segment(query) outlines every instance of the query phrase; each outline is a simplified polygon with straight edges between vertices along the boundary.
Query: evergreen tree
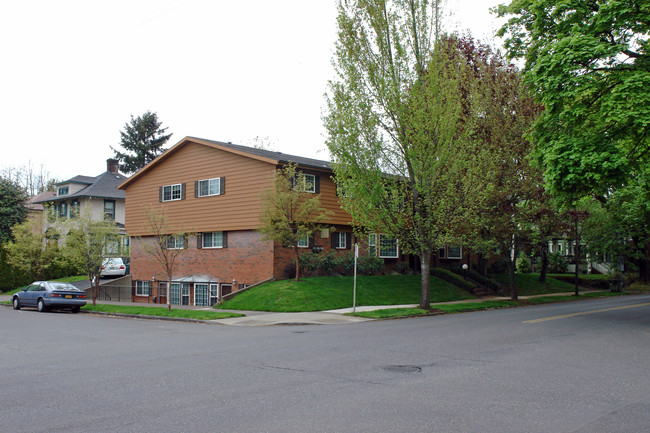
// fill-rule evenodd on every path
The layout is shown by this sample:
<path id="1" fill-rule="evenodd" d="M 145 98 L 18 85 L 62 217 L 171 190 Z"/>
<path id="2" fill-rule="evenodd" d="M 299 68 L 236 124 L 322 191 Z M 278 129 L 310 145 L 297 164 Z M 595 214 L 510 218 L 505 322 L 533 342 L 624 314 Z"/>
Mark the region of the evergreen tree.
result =
<path id="1" fill-rule="evenodd" d="M 142 115 L 135 118 L 132 114 L 130 122 L 126 123 L 124 127 L 124 131 L 120 131 L 121 137 L 120 146 L 126 151 L 123 153 L 110 146 L 115 153 L 115 157 L 120 160 L 120 170 L 126 174 L 135 173 L 165 151 L 163 147 L 173 134 L 165 134 L 167 127 L 162 128 L 162 123 L 157 119 L 157 114 L 148 111 Z"/>
<path id="2" fill-rule="evenodd" d="M 25 191 L 17 182 L 4 178 L 0 178 L 0 244 L 13 239 L 11 230 L 14 225 L 21 223 L 27 218 L 27 210 L 24 203 L 27 198 Z"/>

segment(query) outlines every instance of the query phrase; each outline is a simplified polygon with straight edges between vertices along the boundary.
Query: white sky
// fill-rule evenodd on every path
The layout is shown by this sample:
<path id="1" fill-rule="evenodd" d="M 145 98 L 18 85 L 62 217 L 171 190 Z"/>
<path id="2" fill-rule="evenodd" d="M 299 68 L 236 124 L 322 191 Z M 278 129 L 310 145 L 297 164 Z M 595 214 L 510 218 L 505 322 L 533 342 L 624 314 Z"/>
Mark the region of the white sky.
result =
<path id="1" fill-rule="evenodd" d="M 321 117 L 328 78 L 334 78 L 330 64 L 336 35 L 336 0 L 113 0 L 101 2 L 94 0 L 2 0 L 0 6 L 0 131 L 2 138 L 0 168 L 41 165 L 53 177 L 63 181 L 78 174 L 95 176 L 106 170 L 105 160 L 114 155 L 109 146 L 118 147 L 121 130 L 132 114 L 138 116 L 149 110 L 154 112 L 173 135 L 167 147 L 188 136 L 249 145 L 256 136 L 270 141 L 276 151 L 328 160 Z M 493 43 L 492 33 L 498 28 L 495 17 L 489 14 L 489 8 L 507 0 L 448 0 L 448 31 L 470 29 L 475 37 Z"/>

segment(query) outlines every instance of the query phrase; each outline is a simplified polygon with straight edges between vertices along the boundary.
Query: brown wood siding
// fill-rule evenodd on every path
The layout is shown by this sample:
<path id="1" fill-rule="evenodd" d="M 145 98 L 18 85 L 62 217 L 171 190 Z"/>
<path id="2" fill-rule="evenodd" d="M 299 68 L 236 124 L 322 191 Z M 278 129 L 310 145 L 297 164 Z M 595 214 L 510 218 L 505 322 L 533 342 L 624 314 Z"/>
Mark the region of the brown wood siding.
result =
<path id="1" fill-rule="evenodd" d="M 140 236 L 148 234 L 146 212 L 146 208 L 164 209 L 171 229 L 175 231 L 201 232 L 252 229 L 259 227 L 259 217 L 261 210 L 261 192 L 271 187 L 274 165 L 195 143 L 188 143 L 171 157 L 161 161 L 145 175 L 126 187 L 126 230 L 132 236 Z M 225 195 L 195 198 L 195 181 L 225 176 Z M 186 191 L 185 200 L 159 202 L 159 187 L 179 183 L 185 183 Z"/>
<path id="2" fill-rule="evenodd" d="M 336 193 L 336 186 L 332 178 L 334 173 L 304 168 L 306 169 L 299 169 L 305 173 L 317 175 L 320 177 L 320 203 L 322 207 L 334 213 L 328 224 L 345 225 L 351 224 L 351 216 L 346 212 L 341 209 L 341 205 L 338 197 Z"/>

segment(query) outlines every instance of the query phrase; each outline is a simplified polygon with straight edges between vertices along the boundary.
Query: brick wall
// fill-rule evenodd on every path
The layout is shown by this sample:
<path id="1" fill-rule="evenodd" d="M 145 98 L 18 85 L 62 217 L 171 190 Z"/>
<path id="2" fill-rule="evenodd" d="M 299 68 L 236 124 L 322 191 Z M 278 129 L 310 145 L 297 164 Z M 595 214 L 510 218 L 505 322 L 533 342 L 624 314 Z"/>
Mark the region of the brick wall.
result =
<path id="1" fill-rule="evenodd" d="M 232 231 L 227 233 L 227 248 L 215 249 L 198 249 L 196 237 L 192 237 L 188 240 L 186 249 L 177 257 L 173 273 L 174 279 L 194 275 L 206 276 L 209 280 L 231 283 L 235 279 L 238 284 L 251 284 L 268 279 L 273 277 L 273 249 L 272 242 L 264 241 L 261 234 L 255 231 Z M 138 280 L 151 281 L 154 276 L 159 281 L 166 281 L 167 277 L 162 266 L 146 253 L 142 246 L 143 242 L 153 243 L 153 238 L 144 237 L 131 239 L 131 273 L 134 281 Z"/>

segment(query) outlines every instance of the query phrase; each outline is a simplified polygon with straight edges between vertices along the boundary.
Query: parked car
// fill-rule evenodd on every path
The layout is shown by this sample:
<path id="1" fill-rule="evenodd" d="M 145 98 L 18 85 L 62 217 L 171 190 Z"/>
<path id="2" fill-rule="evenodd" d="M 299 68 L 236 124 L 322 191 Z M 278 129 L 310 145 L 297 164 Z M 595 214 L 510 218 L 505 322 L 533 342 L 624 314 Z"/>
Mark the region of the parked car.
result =
<path id="1" fill-rule="evenodd" d="M 106 258 L 100 268 L 100 277 L 114 277 L 125 276 L 127 272 L 127 267 L 122 258 Z"/>
<path id="2" fill-rule="evenodd" d="M 85 292 L 68 283 L 49 281 L 36 281 L 13 295 L 13 308 L 17 310 L 23 307 L 34 307 L 43 312 L 52 309 L 68 309 L 75 313 L 79 312 L 80 308 L 86 304 L 86 296 Z"/>

